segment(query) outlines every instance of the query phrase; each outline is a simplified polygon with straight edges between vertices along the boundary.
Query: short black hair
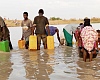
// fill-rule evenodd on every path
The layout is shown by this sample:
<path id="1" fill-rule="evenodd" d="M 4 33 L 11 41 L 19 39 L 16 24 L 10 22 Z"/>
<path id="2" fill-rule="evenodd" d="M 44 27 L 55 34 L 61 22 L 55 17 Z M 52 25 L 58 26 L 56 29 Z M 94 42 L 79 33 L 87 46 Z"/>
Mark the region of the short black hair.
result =
<path id="1" fill-rule="evenodd" d="M 23 14 L 26 14 L 28 17 L 28 12 L 24 12 Z"/>
<path id="2" fill-rule="evenodd" d="M 44 14 L 44 10 L 42 9 L 40 9 L 38 13 L 40 13 Z"/>
<path id="3" fill-rule="evenodd" d="M 83 23 L 78 24 L 81 25 L 83 25 Z"/>
<path id="4" fill-rule="evenodd" d="M 90 19 L 86 18 L 84 20 L 84 26 L 91 26 L 90 21 Z"/>

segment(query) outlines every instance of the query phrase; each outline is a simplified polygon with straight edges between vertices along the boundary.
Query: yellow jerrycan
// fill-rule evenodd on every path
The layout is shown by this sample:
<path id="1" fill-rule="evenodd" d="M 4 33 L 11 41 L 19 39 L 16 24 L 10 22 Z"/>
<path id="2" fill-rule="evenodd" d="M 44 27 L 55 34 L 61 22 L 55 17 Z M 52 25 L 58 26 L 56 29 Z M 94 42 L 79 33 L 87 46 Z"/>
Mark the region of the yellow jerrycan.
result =
<path id="1" fill-rule="evenodd" d="M 54 49 L 54 37 L 52 36 L 47 36 L 47 48 L 50 49 Z"/>
<path id="2" fill-rule="evenodd" d="M 29 50 L 37 50 L 37 36 L 31 35 L 30 34 L 29 41 Z"/>
<path id="3" fill-rule="evenodd" d="M 25 40 L 20 40 L 19 39 L 18 44 L 19 49 L 24 49 L 25 47 Z"/>

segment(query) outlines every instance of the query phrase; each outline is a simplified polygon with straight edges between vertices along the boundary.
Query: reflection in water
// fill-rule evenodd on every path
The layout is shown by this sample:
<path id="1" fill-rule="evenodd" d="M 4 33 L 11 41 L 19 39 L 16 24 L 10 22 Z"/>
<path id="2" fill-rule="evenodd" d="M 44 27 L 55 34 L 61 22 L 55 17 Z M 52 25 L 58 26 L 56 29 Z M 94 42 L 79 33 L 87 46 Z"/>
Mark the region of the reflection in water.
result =
<path id="1" fill-rule="evenodd" d="M 5 54 L 3 53 L 2 55 L 0 52 L 0 80 L 99 80 L 100 78 L 100 55 L 99 53 L 98 57 L 91 62 L 83 62 L 83 60 L 78 57 L 78 52 L 77 48 L 73 47 L 73 48 L 65 46 L 58 46 L 60 47 L 56 47 L 55 50 L 46 50 L 42 49 L 39 51 L 30 51 L 23 49 L 25 50 L 15 50 L 11 51 L 11 55 L 7 53 Z M 6 77 L 1 77 L 4 76 Z M 13 62 L 13 66 L 12 64 Z"/>
<path id="2" fill-rule="evenodd" d="M 41 51 L 37 51 L 33 52 L 30 51 L 27 55 L 29 54 L 29 56 L 27 56 L 27 60 L 29 57 L 29 62 L 26 62 L 26 67 L 25 65 L 26 73 L 26 78 L 30 80 L 30 79 L 39 80 L 50 80 L 49 76 L 53 71 L 52 66 L 51 68 L 51 64 L 48 63 L 48 61 L 50 58 L 49 59 L 49 55 L 48 51 L 42 50 Z M 51 52 L 50 54 L 52 54 Z"/>
<path id="3" fill-rule="evenodd" d="M 10 53 L 6 53 L 0 52 L 0 80 L 8 80 L 9 76 L 12 71 L 12 67 L 11 69 L 12 64 L 10 60 Z"/>
<path id="4" fill-rule="evenodd" d="M 95 59 L 93 60 L 95 61 L 85 63 L 85 62 L 80 61 L 82 60 L 78 60 L 77 65 L 78 63 L 79 68 L 77 68 L 77 73 L 79 74 L 79 78 L 83 80 L 99 80 L 100 78 L 100 55 L 97 55 L 99 56 Z"/>

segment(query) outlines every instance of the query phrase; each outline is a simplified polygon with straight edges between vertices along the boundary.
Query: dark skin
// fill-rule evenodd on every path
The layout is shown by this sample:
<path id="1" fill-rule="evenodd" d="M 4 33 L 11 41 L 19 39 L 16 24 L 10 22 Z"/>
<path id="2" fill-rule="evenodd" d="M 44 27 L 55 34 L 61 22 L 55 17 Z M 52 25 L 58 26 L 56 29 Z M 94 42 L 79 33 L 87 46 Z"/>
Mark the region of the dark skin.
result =
<path id="1" fill-rule="evenodd" d="M 93 51 L 89 52 L 88 52 L 90 57 L 89 60 L 90 61 L 92 61 L 93 54 L 96 54 L 96 50 L 98 50 L 98 41 L 96 41 L 96 47 Z M 87 52 L 84 48 L 83 53 L 84 53 L 83 56 L 83 61 L 87 62 L 86 61 L 87 56 Z"/>
<path id="2" fill-rule="evenodd" d="M 34 31 L 36 27 L 36 25 L 33 25 L 32 29 L 32 33 L 34 36 Z M 47 32 L 48 30 L 48 35 L 50 35 L 49 25 L 47 26 L 46 27 Z M 39 16 L 43 16 L 43 14 L 41 13 L 39 13 Z"/>
<path id="3" fill-rule="evenodd" d="M 25 21 L 29 20 L 28 19 L 28 15 L 27 14 L 23 14 L 24 20 Z M 23 34 L 21 40 L 23 40 L 23 36 L 24 38 Z M 32 31 L 32 28 L 31 29 Z"/>
<path id="4" fill-rule="evenodd" d="M 50 34 L 49 25 L 50 24 L 46 25 L 46 29 L 48 33 L 49 36 Z M 34 36 L 34 31 L 36 27 L 36 24 L 34 24 L 32 28 L 32 33 Z M 40 44 L 37 45 L 37 50 L 40 50 Z M 45 49 L 47 49 L 47 45 L 45 43 L 44 48 Z M 43 13 L 39 13 L 39 16 L 43 16 Z"/>
<path id="5" fill-rule="evenodd" d="M 60 42 L 59 31 L 57 28 L 55 31 L 57 34 L 57 38 L 60 44 Z"/>

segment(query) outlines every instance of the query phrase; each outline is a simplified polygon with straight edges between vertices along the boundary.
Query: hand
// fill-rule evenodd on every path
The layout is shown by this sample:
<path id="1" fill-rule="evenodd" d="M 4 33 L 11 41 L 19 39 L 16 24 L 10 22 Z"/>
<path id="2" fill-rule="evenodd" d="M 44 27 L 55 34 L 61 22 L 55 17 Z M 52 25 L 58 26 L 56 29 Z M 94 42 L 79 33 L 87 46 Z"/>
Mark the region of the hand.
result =
<path id="1" fill-rule="evenodd" d="M 62 45 L 65 43 L 60 43 Z"/>
<path id="2" fill-rule="evenodd" d="M 31 35 L 34 35 L 34 33 L 31 33 Z"/>
<path id="3" fill-rule="evenodd" d="M 60 43 L 62 45 L 64 45 L 64 40 L 61 40 Z"/>
<path id="4" fill-rule="evenodd" d="M 48 36 L 51 36 L 49 33 Z"/>
<path id="5" fill-rule="evenodd" d="M 22 36 L 21 40 L 24 40 Z"/>

